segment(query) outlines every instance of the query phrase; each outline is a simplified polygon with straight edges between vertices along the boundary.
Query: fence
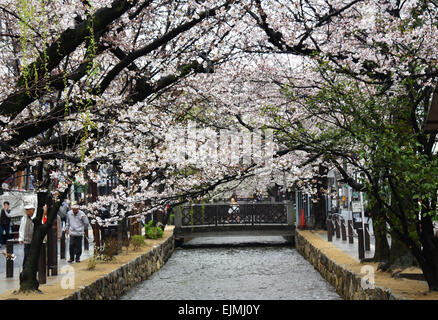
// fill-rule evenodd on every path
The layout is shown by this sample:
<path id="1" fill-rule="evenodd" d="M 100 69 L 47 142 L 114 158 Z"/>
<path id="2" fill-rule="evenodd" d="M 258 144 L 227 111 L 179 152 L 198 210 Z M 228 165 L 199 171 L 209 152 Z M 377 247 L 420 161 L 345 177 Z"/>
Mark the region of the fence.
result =
<path id="1" fill-rule="evenodd" d="M 255 202 L 251 203 L 245 203 L 237 205 L 231 205 L 227 203 L 199 204 L 195 204 L 188 206 L 182 206 L 181 215 L 177 212 L 175 219 L 175 224 L 177 227 L 182 226 L 214 226 L 230 224 L 255 225 L 259 224 L 286 224 L 290 222 L 288 219 L 288 203 L 272 203 Z"/>

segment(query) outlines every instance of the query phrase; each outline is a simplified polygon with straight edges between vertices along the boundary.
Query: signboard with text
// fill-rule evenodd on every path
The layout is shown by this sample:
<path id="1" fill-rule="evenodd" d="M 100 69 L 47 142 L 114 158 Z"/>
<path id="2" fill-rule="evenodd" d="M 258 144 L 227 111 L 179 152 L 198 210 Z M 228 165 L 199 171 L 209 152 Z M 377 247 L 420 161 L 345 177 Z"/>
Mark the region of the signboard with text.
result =
<path id="1" fill-rule="evenodd" d="M 353 224 L 353 228 L 357 229 L 358 228 L 362 228 L 362 207 L 360 202 L 358 201 L 353 201 L 352 204 L 352 208 Z"/>

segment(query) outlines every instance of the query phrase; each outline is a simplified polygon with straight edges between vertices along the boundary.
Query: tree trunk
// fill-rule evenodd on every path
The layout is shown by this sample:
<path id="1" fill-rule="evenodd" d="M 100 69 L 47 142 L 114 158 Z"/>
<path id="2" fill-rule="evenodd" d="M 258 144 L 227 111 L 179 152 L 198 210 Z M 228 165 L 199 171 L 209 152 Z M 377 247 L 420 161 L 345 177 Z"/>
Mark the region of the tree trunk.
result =
<path id="1" fill-rule="evenodd" d="M 47 233 L 47 227 L 44 225 L 39 225 L 34 228 L 34 230 L 30 252 L 23 270 L 20 274 L 20 291 L 39 291 L 39 283 L 37 279 L 38 264 L 43 240 Z"/>
<path id="2" fill-rule="evenodd" d="M 389 262 L 390 266 L 389 268 L 391 271 L 397 269 L 403 269 L 415 266 L 418 266 L 418 263 L 412 252 L 405 243 L 398 239 L 396 235 L 392 231 L 391 236 L 391 242 L 390 257 Z"/>
<path id="3" fill-rule="evenodd" d="M 438 248 L 436 245 L 436 239 L 431 239 L 431 237 L 424 237 L 423 242 L 422 240 L 423 248 L 421 257 L 418 257 L 417 259 L 422 270 L 425 278 L 428 284 L 430 291 L 438 291 Z"/>
<path id="4" fill-rule="evenodd" d="M 380 203 L 376 203 L 371 209 L 370 213 L 372 220 L 375 239 L 375 251 L 373 259 L 374 262 L 379 262 L 388 263 L 390 259 L 390 248 L 388 243 L 386 223 L 382 216 L 384 213 L 381 209 Z"/>
<path id="5" fill-rule="evenodd" d="M 31 245 L 29 255 L 24 266 L 23 270 L 20 274 L 20 291 L 39 291 L 39 283 L 37 279 L 37 275 L 39 258 L 44 237 L 47 234 L 48 226 L 47 224 L 43 225 L 41 223 L 43 210 L 46 200 L 46 192 L 39 192 L 37 196 L 38 200 L 36 217 L 33 220 L 34 226 Z"/>
<path id="6" fill-rule="evenodd" d="M 420 241 L 422 245 L 422 249 L 419 253 L 418 250 L 413 250 L 413 252 L 417 257 L 418 262 L 423 271 L 423 274 L 429 286 L 429 291 L 438 291 L 438 238 L 435 237 L 432 221 L 430 216 L 426 215 L 422 220 L 422 228 L 420 236 Z M 418 254 L 421 253 L 421 256 Z"/>
<path id="7" fill-rule="evenodd" d="M 317 192 L 315 196 L 316 196 L 317 201 L 316 203 L 312 203 L 311 208 L 312 214 L 314 218 L 314 224 L 313 228 L 317 229 L 321 229 L 326 230 L 326 199 L 324 190 L 327 188 L 327 180 L 328 182 L 327 176 L 328 168 L 322 165 L 319 165 L 319 177 L 314 178 L 317 180 L 316 185 Z"/>
<path id="8" fill-rule="evenodd" d="M 54 221 L 57 221 L 57 213 L 61 204 L 67 195 L 69 189 L 68 187 L 64 193 L 55 205 L 53 205 L 49 202 L 48 193 L 46 192 L 38 192 L 38 204 L 36 217 L 33 219 L 34 225 L 34 229 L 30 249 L 29 256 L 26 261 L 24 268 L 19 277 L 20 281 L 20 287 L 19 291 L 39 291 L 39 283 L 37 279 L 37 275 L 39 258 L 43 241 L 49 229 Z M 46 224 L 42 224 L 43 208 L 47 202 L 48 208 L 47 219 Z"/>

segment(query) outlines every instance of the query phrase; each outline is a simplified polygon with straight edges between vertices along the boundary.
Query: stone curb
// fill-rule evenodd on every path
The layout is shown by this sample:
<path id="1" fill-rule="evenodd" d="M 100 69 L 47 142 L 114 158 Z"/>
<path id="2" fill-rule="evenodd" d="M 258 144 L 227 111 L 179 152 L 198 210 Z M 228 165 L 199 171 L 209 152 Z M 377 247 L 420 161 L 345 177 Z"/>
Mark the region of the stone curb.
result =
<path id="1" fill-rule="evenodd" d="M 337 292 L 343 299 L 350 300 L 406 300 L 406 298 L 397 294 L 394 294 L 391 289 L 377 286 L 373 288 L 363 289 L 361 283 L 361 276 L 357 273 L 349 269 L 344 265 L 338 264 L 331 259 L 318 248 L 313 245 L 298 229 L 295 236 L 295 243 L 296 249 L 307 261 L 311 263 L 328 282 L 333 285 Z"/>
<path id="2" fill-rule="evenodd" d="M 86 286 L 64 298 L 61 300 L 115 300 L 128 291 L 135 285 L 145 280 L 149 279 L 152 274 L 160 269 L 164 265 L 175 249 L 173 234 L 162 243 L 156 246 L 148 252 L 140 256 L 121 266 L 117 269 Z"/>

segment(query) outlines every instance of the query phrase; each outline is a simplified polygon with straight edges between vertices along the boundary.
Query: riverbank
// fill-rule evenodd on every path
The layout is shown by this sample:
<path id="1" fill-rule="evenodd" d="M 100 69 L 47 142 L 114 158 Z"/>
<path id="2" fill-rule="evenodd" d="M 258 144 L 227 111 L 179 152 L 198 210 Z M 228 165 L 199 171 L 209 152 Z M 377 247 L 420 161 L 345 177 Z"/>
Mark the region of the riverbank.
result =
<path id="1" fill-rule="evenodd" d="M 296 249 L 305 259 L 311 263 L 330 284 L 334 286 L 339 295 L 344 299 L 363 300 L 438 300 L 438 292 L 428 292 L 428 287 L 425 281 L 402 278 L 394 278 L 388 272 L 377 271 L 378 264 L 369 262 L 365 263 L 360 263 L 359 261 L 324 239 L 321 235 L 324 231 L 302 230 L 297 230 L 296 237 Z M 421 273 L 421 270 L 417 268 L 411 268 L 405 271 L 414 274 Z M 361 280 L 370 279 L 374 276 L 374 289 L 371 285 L 371 282 L 367 283 Z"/>
<path id="2" fill-rule="evenodd" d="M 27 300 L 66 300 L 87 299 L 91 300 L 116 299 L 131 288 L 136 284 L 150 277 L 150 275 L 160 269 L 174 251 L 174 245 L 173 226 L 166 226 L 163 237 L 155 240 L 149 239 L 145 240 L 145 245 L 136 251 L 124 248 L 123 252 L 117 255 L 114 261 L 106 262 L 98 262 L 96 266 L 93 270 L 87 270 L 89 258 L 78 263 L 74 263 L 61 269 L 56 277 L 49 277 L 54 279 L 47 284 L 39 286 L 42 293 L 16 293 L 14 289 L 0 295 L 0 300 L 12 299 Z"/>

